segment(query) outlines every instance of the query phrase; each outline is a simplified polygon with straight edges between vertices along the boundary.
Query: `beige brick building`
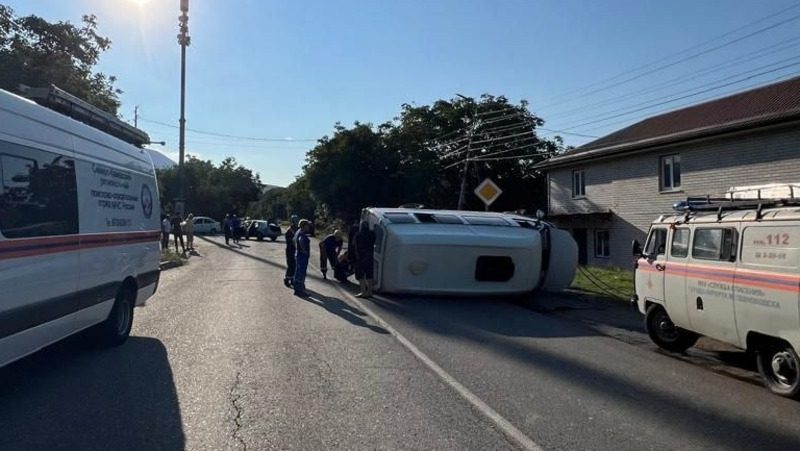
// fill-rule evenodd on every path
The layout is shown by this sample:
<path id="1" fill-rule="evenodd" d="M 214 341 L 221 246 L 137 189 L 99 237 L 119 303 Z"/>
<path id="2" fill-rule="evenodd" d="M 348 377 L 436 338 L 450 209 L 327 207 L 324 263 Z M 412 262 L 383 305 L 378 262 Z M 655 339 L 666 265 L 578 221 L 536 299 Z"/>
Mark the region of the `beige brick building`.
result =
<path id="1" fill-rule="evenodd" d="M 661 214 L 670 213 L 673 203 L 690 197 L 721 194 L 733 186 L 752 185 L 780 182 L 800 182 L 800 77 L 649 118 L 543 162 L 536 167 L 547 171 L 549 218 L 560 227 L 571 230 L 579 244 L 581 263 L 627 267 L 631 265 L 631 240 L 636 239 L 642 241 L 651 222 Z"/>

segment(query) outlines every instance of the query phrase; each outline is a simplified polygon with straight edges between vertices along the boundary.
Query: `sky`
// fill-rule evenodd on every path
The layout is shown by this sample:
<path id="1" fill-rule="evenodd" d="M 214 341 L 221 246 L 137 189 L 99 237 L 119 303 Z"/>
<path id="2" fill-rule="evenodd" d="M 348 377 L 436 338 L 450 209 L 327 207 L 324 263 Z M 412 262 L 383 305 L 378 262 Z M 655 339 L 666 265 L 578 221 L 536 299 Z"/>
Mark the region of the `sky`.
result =
<path id="1" fill-rule="evenodd" d="M 187 153 L 217 162 L 228 156 L 259 173 L 263 183 L 287 186 L 301 173 L 307 152 L 319 137 L 332 134 L 335 123 L 383 123 L 397 116 L 403 103 L 423 105 L 460 94 L 474 98 L 486 93 L 505 96 L 515 103 L 525 98 L 532 112 L 546 121 L 540 137 L 561 136 L 566 144 L 577 146 L 652 115 L 800 74 L 800 4 L 795 0 L 623 0 L 586 1 L 570 0 L 339 0 L 190 0 L 186 103 Z M 161 150 L 177 161 L 180 71 L 180 48 L 177 42 L 179 0 L 0 0 L 20 15 L 35 14 L 52 21 L 79 22 L 82 14 L 96 14 L 101 34 L 111 39 L 112 45 L 96 69 L 118 78 L 123 119 L 133 121 L 135 105 L 139 107 L 139 124 L 156 141 L 167 141 Z"/>

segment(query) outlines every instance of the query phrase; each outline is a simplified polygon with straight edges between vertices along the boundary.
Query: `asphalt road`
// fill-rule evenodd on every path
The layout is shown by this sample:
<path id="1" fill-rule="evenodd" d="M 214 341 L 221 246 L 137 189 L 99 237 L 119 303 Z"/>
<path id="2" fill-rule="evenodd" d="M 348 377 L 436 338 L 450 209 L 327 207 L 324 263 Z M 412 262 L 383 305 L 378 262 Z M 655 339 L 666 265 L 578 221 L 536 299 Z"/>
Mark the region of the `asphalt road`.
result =
<path id="1" fill-rule="evenodd" d="M 220 238 L 196 240 L 199 251 L 189 265 L 164 272 L 158 292 L 136 315 L 132 339 L 117 349 L 95 349 L 80 335 L 0 370 L 0 449 L 168 449 L 249 450 L 270 449 L 510 449 L 525 445 L 551 449 L 796 449 L 800 448 L 800 403 L 772 396 L 764 388 L 655 351 L 651 344 L 608 337 L 580 322 L 556 315 L 541 314 L 500 299 L 462 299 L 389 296 L 358 302 L 336 283 L 321 280 L 313 268 L 308 285 L 312 297 L 299 299 L 283 286 L 283 242 L 243 242 L 241 247 L 226 247 Z"/>

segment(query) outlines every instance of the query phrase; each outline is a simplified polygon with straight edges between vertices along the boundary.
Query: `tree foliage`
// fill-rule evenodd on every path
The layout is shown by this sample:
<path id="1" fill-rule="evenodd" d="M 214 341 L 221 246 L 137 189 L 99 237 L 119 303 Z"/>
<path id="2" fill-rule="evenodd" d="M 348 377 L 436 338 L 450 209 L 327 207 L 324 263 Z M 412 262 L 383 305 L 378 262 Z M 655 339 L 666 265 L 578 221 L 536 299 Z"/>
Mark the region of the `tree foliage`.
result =
<path id="1" fill-rule="evenodd" d="M 238 215 L 245 215 L 251 202 L 257 201 L 260 193 L 260 183 L 259 176 L 248 169 L 238 164 L 234 158 L 228 157 L 217 166 L 210 161 L 189 156 L 184 163 L 186 212 L 220 219 L 227 213 L 234 213 Z M 174 208 L 173 201 L 178 195 L 177 165 L 169 168 L 158 171 L 161 204 L 163 212 L 172 212 Z"/>
<path id="2" fill-rule="evenodd" d="M 97 33 L 97 23 L 95 15 L 84 15 L 79 26 L 64 21 L 50 22 L 35 15 L 16 17 L 12 8 L 0 4 L 0 77 L 0 88 L 16 92 L 20 84 L 38 87 L 54 84 L 76 96 L 115 115 L 120 104 L 117 96 L 122 92 L 113 86 L 117 78 L 93 70 L 103 52 L 110 48 L 111 41 Z"/>
<path id="3" fill-rule="evenodd" d="M 535 130 L 545 122 L 530 112 L 525 101 L 515 106 L 502 96 L 483 95 L 479 100 L 463 99 L 441 100 L 426 106 L 403 105 L 399 116 L 393 121 L 375 127 L 369 124 L 356 123 L 349 129 L 337 123 L 332 137 L 323 137 L 315 148 L 308 152 L 304 173 L 312 197 L 335 217 L 351 220 L 366 206 L 396 206 L 407 203 L 419 203 L 434 208 L 457 208 L 465 160 L 469 159 L 466 176 L 465 209 L 483 209 L 483 204 L 471 191 L 485 178 L 490 177 L 505 191 L 492 207 L 496 210 L 532 210 L 545 207 L 546 199 L 544 177 L 532 167 L 561 148 L 560 140 L 545 140 L 538 137 Z"/>

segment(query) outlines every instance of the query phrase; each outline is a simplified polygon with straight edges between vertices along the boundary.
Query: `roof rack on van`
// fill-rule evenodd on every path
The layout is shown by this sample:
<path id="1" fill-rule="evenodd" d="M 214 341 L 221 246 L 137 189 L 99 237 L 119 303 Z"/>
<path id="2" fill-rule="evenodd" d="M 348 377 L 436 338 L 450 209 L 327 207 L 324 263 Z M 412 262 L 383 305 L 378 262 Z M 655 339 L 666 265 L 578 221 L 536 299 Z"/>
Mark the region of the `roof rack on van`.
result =
<path id="1" fill-rule="evenodd" d="M 680 201 L 673 204 L 673 209 L 680 212 L 707 211 L 717 211 L 719 216 L 725 210 L 758 209 L 759 213 L 764 207 L 774 207 L 800 205 L 800 184 L 788 183 L 772 183 L 774 184 L 732 187 L 722 196 L 687 197 L 686 200 Z"/>
<path id="2" fill-rule="evenodd" d="M 150 138 L 145 132 L 126 123 L 115 116 L 98 108 L 83 100 L 51 84 L 49 87 L 36 88 L 20 85 L 20 91 L 23 96 L 30 99 L 43 106 L 63 114 L 138 147 L 150 143 Z"/>

